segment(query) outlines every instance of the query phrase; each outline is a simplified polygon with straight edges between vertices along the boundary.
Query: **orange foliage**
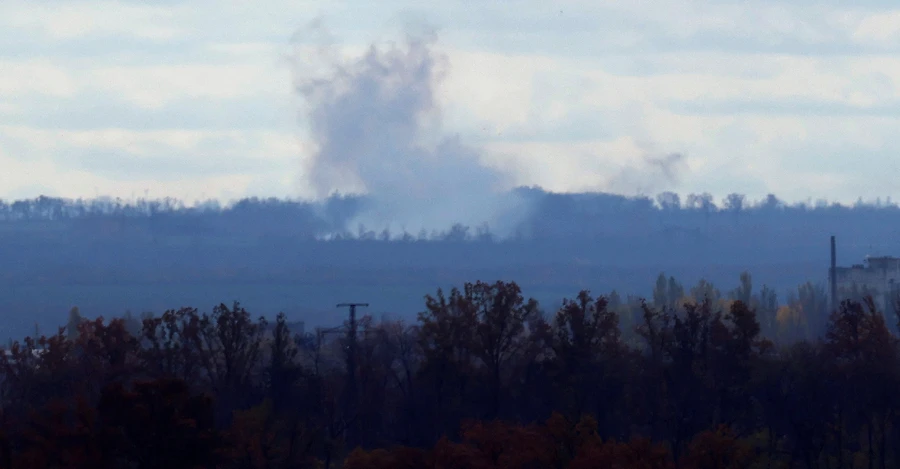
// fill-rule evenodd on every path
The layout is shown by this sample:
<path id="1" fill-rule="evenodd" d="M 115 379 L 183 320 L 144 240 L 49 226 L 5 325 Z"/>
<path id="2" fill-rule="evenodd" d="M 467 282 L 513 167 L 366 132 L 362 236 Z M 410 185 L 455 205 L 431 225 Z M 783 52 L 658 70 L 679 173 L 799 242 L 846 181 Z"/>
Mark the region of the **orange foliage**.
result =
<path id="1" fill-rule="evenodd" d="M 454 443 L 445 437 L 440 440 L 435 446 L 431 453 L 431 460 L 435 469 L 482 469 L 490 467 L 481 459 L 477 449 L 465 444 Z"/>
<path id="2" fill-rule="evenodd" d="M 382 449 L 378 449 L 368 452 L 358 448 L 353 451 L 344 462 L 343 469 L 415 469 L 429 467 L 426 461 L 425 451 L 417 449 L 403 447 L 399 447 L 390 450 Z"/>
<path id="3" fill-rule="evenodd" d="M 567 468 L 572 469 L 592 469 L 597 468 L 620 469 L 668 469 L 674 467 L 670 453 L 665 447 L 653 444 L 647 439 L 634 439 L 627 443 L 621 443 L 613 441 L 587 446 L 580 451 Z"/>
<path id="4" fill-rule="evenodd" d="M 76 398 L 74 403 L 64 399 L 53 399 L 44 408 L 32 413 L 30 422 L 22 434 L 24 450 L 12 459 L 12 467 L 24 469 L 54 467 L 100 467 L 104 461 L 104 456 L 100 450 L 101 436 L 94 424 L 95 413 L 82 398 Z"/>
<path id="5" fill-rule="evenodd" d="M 738 440 L 727 426 L 721 426 L 715 431 L 707 431 L 697 434 L 690 444 L 687 453 L 681 460 L 681 467 L 689 469 L 741 469 L 750 467 L 756 456 L 751 448 L 746 444 Z"/>
<path id="6" fill-rule="evenodd" d="M 368 452 L 356 448 L 344 462 L 344 469 L 414 469 L 418 468 L 451 469 L 510 469 L 549 468 L 586 469 L 600 468 L 621 469 L 667 469 L 674 468 L 669 450 L 646 439 L 635 439 L 628 443 L 602 442 L 596 433 L 596 423 L 592 417 L 585 417 L 574 423 L 555 413 L 544 425 L 521 426 L 497 421 L 467 423 L 462 430 L 463 442 L 455 442 L 443 437 L 429 453 L 409 448 L 379 449 Z"/>
<path id="7" fill-rule="evenodd" d="M 541 468 L 548 467 L 553 459 L 546 431 L 535 426 L 519 426 L 496 421 L 487 423 L 480 422 L 467 424 L 463 429 L 463 437 L 466 443 L 477 450 L 477 457 L 486 467 L 497 468 Z"/>

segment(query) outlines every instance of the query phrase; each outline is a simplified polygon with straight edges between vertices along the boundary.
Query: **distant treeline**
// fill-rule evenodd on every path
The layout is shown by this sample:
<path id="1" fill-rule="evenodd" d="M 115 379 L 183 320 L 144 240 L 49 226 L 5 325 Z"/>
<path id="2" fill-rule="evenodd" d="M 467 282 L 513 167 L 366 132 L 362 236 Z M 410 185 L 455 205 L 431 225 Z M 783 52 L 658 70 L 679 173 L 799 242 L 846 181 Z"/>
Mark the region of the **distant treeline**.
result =
<path id="1" fill-rule="evenodd" d="M 572 286 L 646 296 L 660 270 L 691 286 L 702 279 L 719 285 L 732 284 L 742 271 L 752 271 L 756 280 L 784 296 L 806 282 L 820 288 L 827 280 L 830 235 L 837 235 L 839 265 L 857 264 L 868 254 L 900 255 L 900 209 L 890 201 L 848 206 L 827 203 L 785 204 L 773 196 L 754 202 L 736 194 L 716 202 L 709 194 L 691 195 L 683 200 L 671 192 L 652 198 L 596 193 L 558 194 L 528 187 L 516 190 L 526 215 L 509 237 L 499 237 L 487 226 L 453 226 L 427 233 L 402 233 L 395 227 L 362 227 L 354 224 L 357 215 L 371 208 L 372 201 L 362 196 L 337 196 L 318 202 L 250 198 L 226 205 L 210 202 L 189 207 L 175 199 L 126 201 L 113 199 L 69 200 L 44 197 L 0 204 L 0 302 L 10 308 L 3 325 L 22 314 L 30 315 L 26 327 L 37 321 L 46 326 L 71 306 L 85 301 L 72 287 L 132 287 L 97 294 L 93 313 L 107 315 L 159 306 L 135 301 L 134 297 L 183 301 L 178 289 L 191 284 L 198 293 L 211 286 L 233 285 L 232 298 L 263 297 L 257 286 L 293 286 L 304 289 L 303 303 L 319 311 L 345 299 L 319 289 L 334 286 L 404 292 L 403 297 L 414 297 L 416 291 L 463 282 L 470 278 L 514 279 L 543 300 L 557 298 Z M 406 302 L 384 297 L 377 300 L 379 309 L 413 315 Z M 276 303 L 257 302 L 252 305 L 269 315 L 284 307 Z M 214 301 L 223 294 L 198 295 L 189 302 Z"/>
<path id="2" fill-rule="evenodd" d="M 872 302 L 846 301 L 821 320 L 822 338 L 809 340 L 772 340 L 766 337 L 770 292 L 752 293 L 748 277 L 725 298 L 711 298 L 718 291 L 703 285 L 688 290 L 662 276 L 651 301 L 640 302 L 626 325 L 614 295 L 595 297 L 585 290 L 546 314 L 513 283 L 467 283 L 458 289 L 427 295 L 416 321 L 377 320 L 363 315 L 354 327 L 293 333 L 283 314 L 271 324 L 237 305 L 219 305 L 208 314 L 186 307 L 154 317 L 86 320 L 73 310 L 67 326 L 56 333 L 11 343 L 0 357 L 0 468 L 174 467 L 261 468 L 562 468 L 734 469 L 753 468 L 886 468 L 900 465 L 900 344 L 890 328 L 897 318 L 884 315 Z"/>
<path id="3" fill-rule="evenodd" d="M 277 234 L 313 238 L 410 241 L 425 240 L 451 241 L 496 239 L 488 223 L 474 227 L 452 224 L 439 230 L 408 233 L 395 226 L 347 226 L 359 215 L 369 209 L 374 202 L 361 195 L 335 195 L 321 201 L 246 198 L 227 204 L 212 199 L 189 206 L 174 198 L 124 200 L 119 198 L 67 199 L 42 196 L 34 199 L 11 201 L 0 200 L 0 222 L 60 222 L 76 220 L 96 220 L 118 221 L 148 219 L 153 221 L 135 225 L 154 229 L 154 234 L 178 234 L 211 235 L 224 231 L 258 235 Z M 849 223 L 885 221 L 900 213 L 900 207 L 890 199 L 844 205 L 821 200 L 787 204 L 771 194 L 762 200 L 752 201 L 739 194 L 730 194 L 717 204 L 709 193 L 688 195 L 684 200 L 674 192 L 662 192 L 654 198 L 646 196 L 631 197 L 605 193 L 551 193 L 538 188 L 519 188 L 514 190 L 527 214 L 514 230 L 513 239 L 592 237 L 607 235 L 631 235 L 647 229 L 683 230 L 716 230 L 743 222 L 753 228 L 755 223 L 782 222 L 777 226 L 765 227 L 787 233 L 799 222 L 814 222 L 827 231 L 834 231 Z"/>
<path id="4" fill-rule="evenodd" d="M 683 202 L 677 194 L 666 192 L 655 197 L 628 197 L 602 193 L 558 194 L 536 189 L 516 189 L 525 214 L 510 236 L 501 239 L 490 230 L 490 224 L 473 227 L 456 224 L 430 232 L 406 233 L 395 227 L 350 226 L 373 202 L 362 196 L 335 196 L 320 202 L 249 198 L 222 207 L 216 200 L 189 207 L 174 199 L 125 201 L 117 199 L 70 200 L 45 197 L 0 204 L 0 255 L 16 251 L 26 256 L 45 249 L 49 255 L 57 246 L 65 250 L 78 249 L 93 258 L 104 256 L 96 247 L 139 253 L 146 246 L 164 260 L 169 255 L 180 260 L 182 250 L 209 251 L 200 255 L 202 262 L 215 253 L 228 254 L 230 250 L 252 250 L 254 261 L 270 267 L 265 260 L 274 258 L 276 265 L 283 254 L 298 255 L 306 266 L 352 262 L 359 267 L 395 265 L 446 266 L 451 259 L 456 267 L 469 263 L 483 267 L 513 264 L 611 265 L 616 266 L 739 265 L 743 271 L 762 264 L 827 261 L 829 235 L 838 235 L 840 254 L 847 264 L 860 262 L 866 254 L 900 254 L 900 208 L 890 201 L 848 206 L 823 202 L 785 204 L 772 195 L 753 203 L 734 193 L 717 205 L 709 194 L 691 194 Z M 317 242 L 325 238 L 335 242 L 333 250 Z M 427 247 L 410 247 L 423 241 L 433 242 Z M 460 241 L 469 241 L 469 247 L 453 247 Z"/>

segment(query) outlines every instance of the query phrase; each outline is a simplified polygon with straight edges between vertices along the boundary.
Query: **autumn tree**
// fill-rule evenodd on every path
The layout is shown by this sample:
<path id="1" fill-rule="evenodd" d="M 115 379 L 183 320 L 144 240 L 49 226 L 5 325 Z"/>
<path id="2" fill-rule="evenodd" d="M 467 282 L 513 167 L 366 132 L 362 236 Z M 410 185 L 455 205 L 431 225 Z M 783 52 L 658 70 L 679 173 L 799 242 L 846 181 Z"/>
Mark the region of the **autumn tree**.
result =
<path id="1" fill-rule="evenodd" d="M 132 465 L 147 469 L 210 467 L 215 463 L 222 444 L 221 436 L 214 426 L 214 413 L 212 397 L 205 395 L 192 393 L 188 384 L 181 380 L 164 378 L 151 381 L 138 381 L 129 386 L 119 383 L 111 384 L 103 393 L 98 406 L 98 415 L 105 440 L 105 450 L 111 453 L 106 460 L 117 461 L 117 465 Z"/>
<path id="2" fill-rule="evenodd" d="M 705 279 L 700 279 L 696 285 L 690 289 L 690 295 L 695 303 L 701 303 L 708 300 L 711 305 L 717 305 L 722 296 L 720 290 L 717 288 L 710 282 Z"/>
<path id="3" fill-rule="evenodd" d="M 716 430 L 700 432 L 692 439 L 687 452 L 680 462 L 680 467 L 686 469 L 743 469 L 752 467 L 758 457 L 748 443 L 738 440 L 728 426 L 719 426 Z"/>
<path id="4" fill-rule="evenodd" d="M 262 338 L 268 322 L 263 318 L 254 321 L 246 310 L 235 302 L 231 308 L 222 303 L 213 309 L 212 314 L 202 314 L 199 319 L 197 333 L 194 339 L 201 361 L 203 374 L 208 377 L 217 396 L 224 406 L 246 406 L 246 402 L 254 390 L 251 378 L 258 377 L 261 373 Z"/>
<path id="5" fill-rule="evenodd" d="M 124 321 L 120 319 L 114 319 L 106 323 L 101 316 L 92 321 L 84 321 L 79 326 L 78 338 L 73 342 L 74 350 L 84 374 L 94 377 L 100 387 L 112 382 L 119 382 L 135 378 L 141 368 L 140 358 L 139 340 L 130 334 Z"/>
<path id="6" fill-rule="evenodd" d="M 581 291 L 575 300 L 564 300 L 563 305 L 554 317 L 550 344 L 555 358 L 556 370 L 554 381 L 559 387 L 558 391 L 563 401 L 559 403 L 570 417 L 576 418 L 586 412 L 606 417 L 614 413 L 623 389 L 625 348 L 620 339 L 621 334 L 618 325 L 618 316 L 609 310 L 606 298 L 593 299 L 588 291 Z"/>
<path id="7" fill-rule="evenodd" d="M 776 316 L 778 309 L 778 302 L 777 295 L 774 290 L 765 285 L 762 288 L 756 295 L 754 303 L 756 307 L 757 317 L 760 324 L 762 335 L 771 340 L 776 339 L 777 327 Z"/>
<path id="8" fill-rule="evenodd" d="M 825 291 L 824 285 L 807 282 L 798 287 L 798 300 L 808 324 L 811 336 L 821 336 L 825 331 L 826 327 L 826 323 L 829 317 L 828 304 L 828 296 Z"/>
<path id="9" fill-rule="evenodd" d="M 835 383 L 822 378 L 828 374 L 828 364 L 827 357 L 820 348 L 807 342 L 800 342 L 789 347 L 784 353 L 784 366 L 776 376 L 777 381 L 762 403 L 767 410 L 765 415 L 775 430 L 785 436 L 789 463 L 795 466 L 799 464 L 808 469 L 819 467 L 818 462 L 832 432 L 838 428 L 839 423 L 834 412 L 836 403 L 833 398 L 836 392 Z"/>
<path id="10" fill-rule="evenodd" d="M 143 319 L 141 340 L 142 344 L 141 352 L 146 371 L 156 378 L 178 378 L 198 384 L 209 384 L 209 376 L 201 375 L 202 343 L 200 336 L 200 316 L 196 308 L 182 308 L 178 310 L 169 310 L 157 317 L 147 317 Z"/>
<path id="11" fill-rule="evenodd" d="M 714 323 L 712 331 L 713 356 L 711 366 L 712 384 L 715 394 L 715 412 L 711 425 L 716 426 L 723 424 L 733 427 L 740 425 L 752 426 L 752 408 L 750 387 L 753 373 L 762 354 L 770 352 L 773 345 L 760 337 L 761 328 L 756 318 L 756 311 L 739 299 L 733 303 L 720 322 Z"/>
<path id="12" fill-rule="evenodd" d="M 269 345 L 268 355 L 269 361 L 266 371 L 268 394 L 272 401 L 275 409 L 280 410 L 285 408 L 291 398 L 295 382 L 299 379 L 302 371 L 297 361 L 299 350 L 293 338 L 284 313 L 279 313 L 276 318 Z"/>
<path id="13" fill-rule="evenodd" d="M 636 378 L 638 382 L 634 389 L 631 412 L 632 417 L 644 424 L 647 433 L 653 438 L 664 438 L 668 433 L 665 422 L 670 419 L 672 389 L 669 385 L 670 350 L 674 339 L 672 327 L 673 316 L 670 312 L 653 308 L 645 302 L 641 302 L 642 322 L 634 329 L 641 341 L 639 345 L 642 358 L 639 362 L 641 369 Z"/>
<path id="14" fill-rule="evenodd" d="M 873 298 L 867 297 L 865 304 L 849 301 L 842 302 L 839 309 L 830 315 L 827 327 L 825 349 L 833 364 L 832 372 L 836 378 L 838 411 L 842 426 L 847 426 L 852 434 L 858 429 L 865 433 L 865 455 L 869 468 L 874 468 L 878 462 L 882 466 L 887 464 L 889 422 L 897 401 L 896 390 L 900 381 L 898 377 L 898 343 L 896 338 L 891 334 L 884 317 L 877 309 Z M 846 440 L 839 438 L 838 454 L 842 460 Z"/>
<path id="15" fill-rule="evenodd" d="M 475 345 L 474 336 L 478 321 L 478 316 L 476 306 L 458 290 L 453 288 L 448 299 L 440 288 L 435 296 L 426 295 L 426 310 L 419 314 L 418 336 L 419 346 L 423 354 L 423 362 L 419 372 L 425 380 L 430 381 L 429 396 L 435 417 L 434 439 L 446 432 L 451 432 L 462 415 L 464 403 L 468 389 L 471 384 L 475 363 Z"/>
<path id="16" fill-rule="evenodd" d="M 664 273 L 660 273 L 653 291 L 653 305 L 657 308 L 665 308 L 673 310 L 678 308 L 685 295 L 684 288 L 674 277 L 666 277 Z"/>
<path id="17" fill-rule="evenodd" d="M 407 325 L 402 321 L 385 321 L 380 326 L 378 338 L 382 346 L 385 369 L 396 390 L 397 421 L 400 428 L 396 435 L 400 443 L 407 444 L 420 441 L 421 432 L 419 428 L 423 423 L 417 415 L 417 411 L 420 407 L 416 372 L 419 368 L 421 360 L 417 342 L 415 329 Z"/>
<path id="18" fill-rule="evenodd" d="M 486 368 L 489 387 L 490 400 L 487 407 L 487 417 L 496 417 L 501 413 L 502 391 L 511 375 L 507 373 L 515 367 L 514 361 L 528 345 L 529 338 L 527 328 L 529 322 L 537 313 L 537 303 L 533 298 L 526 302 L 518 285 L 499 281 L 493 284 L 478 282 L 473 285 L 468 283 L 464 290 L 466 299 L 475 305 L 477 321 L 475 332 L 474 354 Z"/>
<path id="19" fill-rule="evenodd" d="M 665 374 L 666 386 L 671 396 L 667 425 L 673 449 L 673 455 L 678 458 L 685 442 L 696 432 L 705 428 L 714 420 L 717 407 L 708 405 L 715 395 L 711 392 L 714 385 L 713 359 L 714 337 L 727 333 L 719 311 L 714 312 L 711 300 L 707 299 L 700 303 L 686 305 L 683 314 L 673 316 L 671 346 L 666 352 L 672 361 Z"/>
<path id="20" fill-rule="evenodd" d="M 740 286 L 731 292 L 729 296 L 734 300 L 739 301 L 748 306 L 752 306 L 753 292 L 752 275 L 748 272 L 742 272 L 740 276 Z"/>

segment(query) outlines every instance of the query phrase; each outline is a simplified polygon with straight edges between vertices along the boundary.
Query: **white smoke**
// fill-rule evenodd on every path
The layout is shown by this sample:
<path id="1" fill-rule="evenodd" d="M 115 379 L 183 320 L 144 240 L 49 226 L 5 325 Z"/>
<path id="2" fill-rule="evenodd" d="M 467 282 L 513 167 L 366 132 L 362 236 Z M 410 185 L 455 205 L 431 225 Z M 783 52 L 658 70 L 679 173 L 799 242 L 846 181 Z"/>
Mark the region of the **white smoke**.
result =
<path id="1" fill-rule="evenodd" d="M 315 148 L 308 157 L 307 178 L 318 197 L 325 197 L 336 192 L 363 192 L 374 202 L 352 224 L 360 223 L 377 230 L 390 227 L 392 231 L 445 230 L 455 223 L 477 226 L 487 223 L 496 235 L 511 230 L 521 215 L 524 203 L 508 191 L 511 182 L 505 175 L 480 164 L 481 150 L 462 142 L 459 136 L 448 135 L 441 130 L 441 111 L 435 96 L 435 89 L 448 65 L 446 58 L 434 50 L 435 34 L 408 35 L 401 44 L 371 45 L 362 54 L 349 58 L 340 52 L 318 23 L 314 23 L 307 29 L 295 58 L 295 85 L 304 103 L 303 118 Z M 310 46 L 310 39 L 318 39 L 314 46 Z"/>
<path id="2" fill-rule="evenodd" d="M 606 181 L 605 189 L 610 192 L 628 195 L 639 195 L 654 194 L 673 189 L 679 185 L 684 172 L 688 169 L 686 159 L 682 153 L 672 153 L 661 155 L 656 155 L 649 153 L 644 153 L 623 167 Z"/>

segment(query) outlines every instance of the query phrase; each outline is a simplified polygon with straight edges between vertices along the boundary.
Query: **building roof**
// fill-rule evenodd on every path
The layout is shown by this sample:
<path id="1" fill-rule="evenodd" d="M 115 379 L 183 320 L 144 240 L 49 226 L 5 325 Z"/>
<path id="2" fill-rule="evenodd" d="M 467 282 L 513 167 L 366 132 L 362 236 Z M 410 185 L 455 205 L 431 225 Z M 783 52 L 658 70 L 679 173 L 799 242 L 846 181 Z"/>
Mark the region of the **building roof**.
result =
<path id="1" fill-rule="evenodd" d="M 896 270 L 900 269 L 900 258 L 891 256 L 867 256 L 864 264 L 854 264 L 849 267 L 836 267 L 837 271 L 842 273 L 853 270 L 866 270 L 870 271 L 877 270 Z"/>

